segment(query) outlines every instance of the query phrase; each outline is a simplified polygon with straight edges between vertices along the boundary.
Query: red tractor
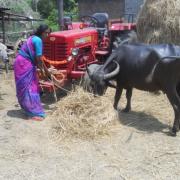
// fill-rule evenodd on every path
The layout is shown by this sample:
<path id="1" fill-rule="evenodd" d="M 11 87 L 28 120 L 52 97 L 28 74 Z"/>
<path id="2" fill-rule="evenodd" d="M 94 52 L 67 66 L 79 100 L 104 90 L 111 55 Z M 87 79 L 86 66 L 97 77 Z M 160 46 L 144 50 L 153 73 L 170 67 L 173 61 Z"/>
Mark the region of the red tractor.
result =
<path id="1" fill-rule="evenodd" d="M 116 48 L 123 42 L 132 40 L 132 37 L 135 38 L 136 25 L 133 23 L 124 23 L 121 19 L 115 20 L 108 20 L 108 13 L 96 13 L 92 16 L 83 16 L 80 23 L 72 23 L 70 18 L 65 17 L 64 22 L 64 30 L 57 32 L 52 32 L 44 42 L 44 55 L 43 60 L 45 64 L 49 69 L 52 74 L 52 82 L 42 81 L 40 75 L 40 84 L 43 89 L 45 88 L 49 90 L 49 91 L 53 90 L 55 92 L 55 87 L 62 87 L 68 82 L 72 82 L 72 80 L 77 80 L 81 79 L 84 75 L 86 71 L 86 66 L 92 64 L 102 64 L 112 52 L 114 48 Z M 133 31 L 133 37 L 131 35 Z"/>

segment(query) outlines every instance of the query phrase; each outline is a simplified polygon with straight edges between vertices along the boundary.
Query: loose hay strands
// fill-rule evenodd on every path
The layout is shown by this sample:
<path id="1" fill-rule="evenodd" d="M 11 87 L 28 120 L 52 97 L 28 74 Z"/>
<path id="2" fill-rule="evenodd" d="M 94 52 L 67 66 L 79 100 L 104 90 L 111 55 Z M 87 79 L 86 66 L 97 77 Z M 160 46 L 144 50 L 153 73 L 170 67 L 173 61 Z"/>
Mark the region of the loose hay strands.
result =
<path id="1" fill-rule="evenodd" d="M 112 103 L 113 100 L 111 98 L 107 97 L 109 94 L 99 97 L 95 97 L 91 94 L 83 91 L 83 89 L 79 88 L 75 92 L 71 92 L 68 96 L 59 101 L 57 105 L 57 110 L 49 117 L 53 122 L 53 131 L 51 131 L 51 138 L 59 140 L 68 137 L 76 137 L 84 139 L 93 139 L 101 135 L 107 135 L 109 128 L 113 123 L 115 118 L 115 111 L 113 110 Z"/>
<path id="2" fill-rule="evenodd" d="M 180 12 L 180 1 L 178 0 L 150 0 L 146 0 L 139 14 L 137 22 L 137 30 L 138 38 L 141 42 L 148 43 L 169 43 L 180 44 L 179 40 L 180 32 L 180 18 L 179 20 Z"/>

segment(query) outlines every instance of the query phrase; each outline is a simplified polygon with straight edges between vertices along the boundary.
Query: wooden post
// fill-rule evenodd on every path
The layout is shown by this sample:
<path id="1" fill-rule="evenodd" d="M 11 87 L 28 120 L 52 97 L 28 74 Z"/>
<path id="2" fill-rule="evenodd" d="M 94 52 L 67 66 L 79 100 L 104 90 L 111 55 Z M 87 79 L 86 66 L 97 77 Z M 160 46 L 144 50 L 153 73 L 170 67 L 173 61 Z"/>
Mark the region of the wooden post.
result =
<path id="1" fill-rule="evenodd" d="M 58 22 L 60 31 L 62 28 L 63 30 L 63 15 L 64 17 L 63 10 L 63 0 L 57 0 L 58 14 Z"/>
<path id="2" fill-rule="evenodd" d="M 2 26 L 3 40 L 3 44 L 5 44 L 5 28 L 4 17 L 4 13 L 2 11 Z"/>

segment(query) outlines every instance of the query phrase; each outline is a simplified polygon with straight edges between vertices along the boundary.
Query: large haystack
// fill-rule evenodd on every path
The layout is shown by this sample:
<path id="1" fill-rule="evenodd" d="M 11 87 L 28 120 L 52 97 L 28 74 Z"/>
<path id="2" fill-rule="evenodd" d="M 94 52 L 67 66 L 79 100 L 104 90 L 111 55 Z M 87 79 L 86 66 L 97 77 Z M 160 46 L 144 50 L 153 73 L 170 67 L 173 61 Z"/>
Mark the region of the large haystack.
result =
<path id="1" fill-rule="evenodd" d="M 110 128 L 116 121 L 114 121 L 117 117 L 112 105 L 113 100 L 112 98 L 112 94 L 106 93 L 106 95 L 101 97 L 94 97 L 94 95 L 84 92 L 82 88 L 78 88 L 75 92 L 70 92 L 70 94 L 57 103 L 57 108 L 53 114 L 48 117 L 51 121 L 53 126 L 50 134 L 51 138 L 59 140 L 69 137 L 75 137 L 83 139 L 93 139 L 99 136 L 103 135 L 107 135 Z"/>
<path id="2" fill-rule="evenodd" d="M 138 37 L 141 42 L 148 43 L 169 43 L 180 44 L 180 38 L 179 40 L 180 34 L 180 0 L 146 0 L 142 8 L 138 18 L 137 25 Z"/>

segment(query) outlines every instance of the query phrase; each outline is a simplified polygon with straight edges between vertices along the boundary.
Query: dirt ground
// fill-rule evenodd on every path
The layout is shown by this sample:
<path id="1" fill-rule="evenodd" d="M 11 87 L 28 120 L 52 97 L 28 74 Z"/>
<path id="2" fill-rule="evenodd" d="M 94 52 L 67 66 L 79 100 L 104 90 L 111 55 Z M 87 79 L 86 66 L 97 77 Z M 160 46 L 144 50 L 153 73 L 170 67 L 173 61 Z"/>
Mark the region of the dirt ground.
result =
<path id="1" fill-rule="evenodd" d="M 149 180 L 176 180 L 180 179 L 180 134 L 176 137 L 167 136 L 167 133 L 172 125 L 173 119 L 173 111 L 166 98 L 163 94 L 156 96 L 149 93 L 135 90 L 133 95 L 132 104 L 132 110 L 129 114 L 119 113 L 116 124 L 113 128 L 109 135 L 93 140 L 85 140 L 73 138 L 70 140 L 60 141 L 56 141 L 50 138 L 51 121 L 46 119 L 42 122 L 28 121 L 18 105 L 15 93 L 15 87 L 12 72 L 7 75 L 1 71 L 0 74 L 0 180 L 78 180 L 142 180 L 140 179 Z M 53 102 L 43 103 L 47 114 L 51 114 L 57 106 Z M 122 106 L 125 100 L 123 95 Z"/>

